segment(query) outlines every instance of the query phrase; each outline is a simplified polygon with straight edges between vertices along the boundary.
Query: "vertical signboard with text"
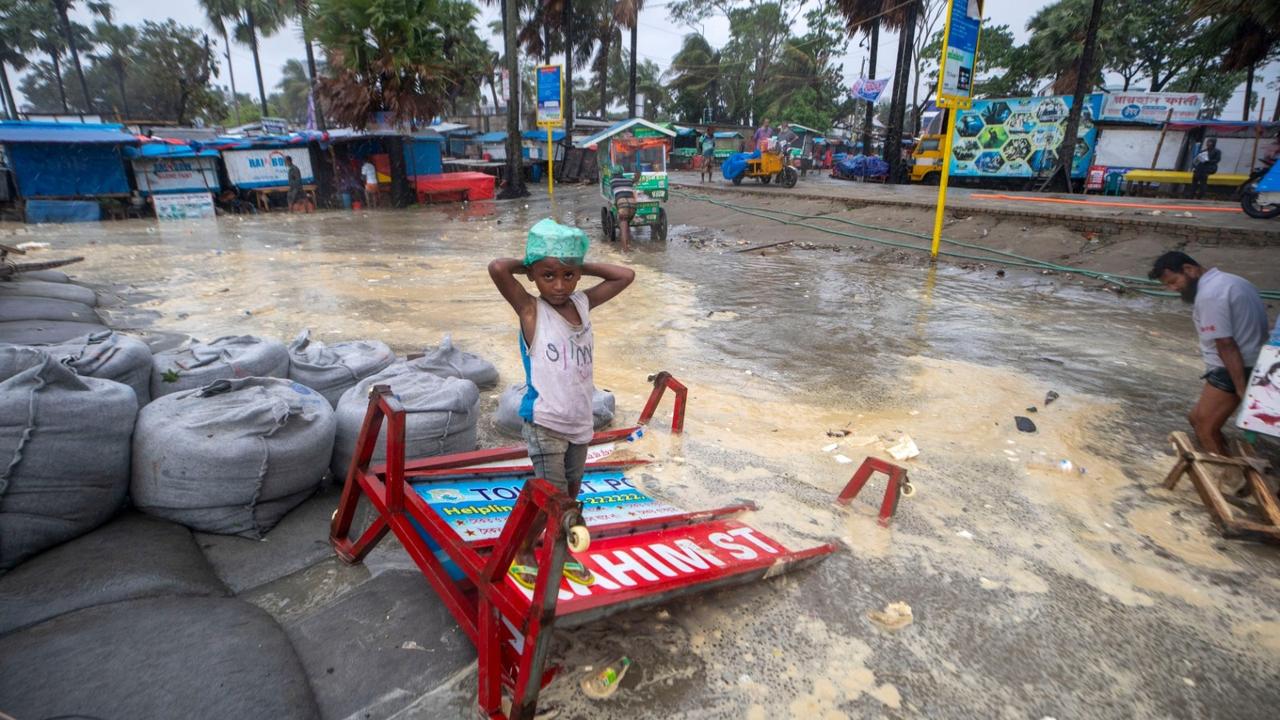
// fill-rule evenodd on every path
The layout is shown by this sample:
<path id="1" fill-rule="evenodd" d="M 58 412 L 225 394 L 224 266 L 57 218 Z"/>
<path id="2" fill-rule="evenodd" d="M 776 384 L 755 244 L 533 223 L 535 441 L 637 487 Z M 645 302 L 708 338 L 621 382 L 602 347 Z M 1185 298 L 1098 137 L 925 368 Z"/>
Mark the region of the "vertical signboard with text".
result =
<path id="1" fill-rule="evenodd" d="M 983 5 L 982 0 L 951 0 L 949 8 L 942 52 L 937 104 L 944 107 L 969 107 L 972 97 Z"/>
<path id="2" fill-rule="evenodd" d="M 562 107 L 562 80 L 561 65 L 548 65 L 537 67 L 537 126 L 546 128 L 557 127 L 563 124 Z"/>

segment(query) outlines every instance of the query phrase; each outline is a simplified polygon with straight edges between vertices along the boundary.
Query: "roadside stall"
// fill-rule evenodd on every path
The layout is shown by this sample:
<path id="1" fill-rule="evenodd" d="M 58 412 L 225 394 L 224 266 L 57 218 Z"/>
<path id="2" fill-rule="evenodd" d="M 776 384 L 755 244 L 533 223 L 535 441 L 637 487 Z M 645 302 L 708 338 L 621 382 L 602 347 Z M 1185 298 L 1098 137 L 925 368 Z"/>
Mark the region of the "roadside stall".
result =
<path id="1" fill-rule="evenodd" d="M 676 134 L 672 142 L 672 149 L 669 160 L 671 169 L 689 169 L 693 167 L 695 157 L 699 156 L 699 144 L 703 135 L 693 128 L 676 125 L 670 125 Z"/>
<path id="2" fill-rule="evenodd" d="M 640 118 L 634 118 L 616 124 L 610 128 L 579 142 L 580 147 L 596 149 L 600 178 L 601 195 L 607 204 L 601 208 L 602 228 L 609 241 L 617 239 L 619 227 L 618 208 L 613 198 L 612 179 L 619 174 L 630 177 L 635 195 L 635 212 L 630 222 L 631 226 L 649 225 L 655 240 L 666 241 L 668 222 L 666 211 L 661 205 L 668 197 L 668 182 L 666 161 L 669 142 L 676 131 Z"/>
<path id="3" fill-rule="evenodd" d="M 320 156 L 320 143 L 328 140 L 328 133 L 303 131 L 286 135 L 264 135 L 244 138 L 232 137 L 218 138 L 211 142 L 201 144 L 203 148 L 216 149 L 221 153 L 229 183 L 258 209 L 264 212 L 271 210 L 273 197 L 277 197 L 282 203 L 288 191 L 288 170 L 284 159 L 288 156 L 301 171 L 304 191 L 312 202 L 316 201 L 318 186 L 316 169 Z"/>
<path id="4" fill-rule="evenodd" d="M 122 208 L 131 191 L 123 150 L 139 143 L 137 136 L 126 133 L 121 125 L 11 121 L 2 121 L 0 125 L 0 164 L 4 169 L 3 195 L 28 222 L 71 222 L 100 220 L 104 201 L 110 208 Z"/>
<path id="5" fill-rule="evenodd" d="M 731 155 L 743 151 L 745 137 L 740 131 L 719 131 L 714 134 L 714 156 L 717 161 L 722 162 Z"/>
<path id="6" fill-rule="evenodd" d="M 221 189 L 218 165 L 218 151 L 210 149 L 200 149 L 184 140 L 162 139 L 153 137 L 136 147 L 125 147 L 125 154 L 129 159 L 136 187 L 152 206 L 158 216 L 171 217 L 180 210 L 185 214 L 189 209 L 204 208 L 195 212 L 212 216 L 214 199 Z"/>

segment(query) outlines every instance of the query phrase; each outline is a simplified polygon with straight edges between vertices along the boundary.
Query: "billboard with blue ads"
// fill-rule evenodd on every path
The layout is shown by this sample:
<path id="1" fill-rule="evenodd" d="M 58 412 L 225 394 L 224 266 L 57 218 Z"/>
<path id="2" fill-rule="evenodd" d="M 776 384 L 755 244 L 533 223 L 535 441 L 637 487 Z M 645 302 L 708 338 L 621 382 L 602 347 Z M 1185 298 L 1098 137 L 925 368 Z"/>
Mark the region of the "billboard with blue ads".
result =
<path id="1" fill-rule="evenodd" d="M 1066 124 L 1073 98 L 1069 96 L 988 99 L 973 101 L 972 107 L 958 113 L 951 143 L 951 174 L 999 178 L 1031 177 L 1052 171 L 1062 150 Z M 1088 170 L 1097 141 L 1097 132 L 1093 119 L 1097 114 L 1100 97 L 1088 96 L 1081 116 L 1071 169 L 1072 177 L 1083 177 Z"/>

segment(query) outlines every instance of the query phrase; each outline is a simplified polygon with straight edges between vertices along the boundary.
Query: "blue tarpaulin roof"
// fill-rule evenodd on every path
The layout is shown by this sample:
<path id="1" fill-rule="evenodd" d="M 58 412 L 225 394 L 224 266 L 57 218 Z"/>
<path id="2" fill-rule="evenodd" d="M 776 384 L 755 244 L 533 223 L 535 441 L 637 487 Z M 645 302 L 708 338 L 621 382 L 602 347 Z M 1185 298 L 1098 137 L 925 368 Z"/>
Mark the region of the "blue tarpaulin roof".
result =
<path id="1" fill-rule="evenodd" d="M 737 137 L 739 138 L 744 137 L 741 132 L 735 131 L 722 131 L 714 133 L 714 137 L 718 139 L 724 139 Z"/>
<path id="2" fill-rule="evenodd" d="M 219 153 L 212 149 L 198 149 L 186 143 L 181 144 L 165 141 L 145 142 L 138 147 L 128 147 L 123 150 L 126 158 L 134 159 L 139 158 L 178 158 L 201 157 L 218 157 Z"/>
<path id="3" fill-rule="evenodd" d="M 481 135 L 475 138 L 475 141 L 481 143 L 490 143 L 505 142 L 507 136 L 506 132 L 490 132 Z"/>
<path id="4" fill-rule="evenodd" d="M 328 134 L 324 132 L 304 130 L 283 135 L 264 135 L 245 137 L 219 137 L 211 140 L 193 141 L 193 144 L 200 148 L 209 148 L 217 150 L 231 150 L 276 148 L 302 145 L 312 142 L 328 142 Z"/>
<path id="5" fill-rule="evenodd" d="M 547 134 L 545 129 L 527 130 L 522 133 L 522 137 L 526 139 L 537 140 L 541 140 L 545 141 Z M 560 142 L 565 136 L 564 130 L 553 130 L 552 137 L 554 142 Z"/>
<path id="6" fill-rule="evenodd" d="M 138 144 L 138 137 L 123 131 L 122 125 L 13 121 L 0 121 L 0 143 L 63 143 L 86 144 Z"/>

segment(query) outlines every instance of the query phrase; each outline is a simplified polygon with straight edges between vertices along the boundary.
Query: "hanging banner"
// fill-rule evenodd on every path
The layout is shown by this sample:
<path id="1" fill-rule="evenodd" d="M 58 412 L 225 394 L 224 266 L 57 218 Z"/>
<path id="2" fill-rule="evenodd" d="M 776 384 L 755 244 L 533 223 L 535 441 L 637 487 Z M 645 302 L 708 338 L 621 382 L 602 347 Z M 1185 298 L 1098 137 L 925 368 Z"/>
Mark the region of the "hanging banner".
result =
<path id="1" fill-rule="evenodd" d="M 198 219 L 210 219 L 216 216 L 212 195 L 206 191 L 198 193 L 183 193 L 156 195 L 152 198 L 157 219 L 164 221 Z"/>
<path id="2" fill-rule="evenodd" d="M 949 0 L 947 20 L 942 49 L 941 65 L 939 75 L 938 105 L 950 107 L 968 107 L 972 100 L 973 85 L 982 15 L 983 0 Z"/>
<path id="3" fill-rule="evenodd" d="M 853 85 L 849 94 L 855 99 L 862 100 L 875 104 L 888 85 L 890 78 L 876 79 L 859 78 Z"/>
<path id="4" fill-rule="evenodd" d="M 288 186 L 288 170 L 284 160 L 287 155 L 300 168 L 303 184 L 314 184 L 315 180 L 312 169 L 309 152 L 305 147 L 291 148 L 241 150 L 223 151 L 223 158 L 230 183 L 241 188 L 284 187 Z"/>
<path id="5" fill-rule="evenodd" d="M 1053 169 L 1061 152 L 1072 96 L 1053 96 L 980 100 L 972 101 L 972 108 L 958 112 L 951 144 L 950 174 L 971 177 L 1031 177 Z M 1084 177 L 1091 163 L 1098 134 L 1092 120 L 1100 99 L 1095 95 L 1088 97 L 1080 118 L 1071 171 L 1072 177 Z"/>
<path id="6" fill-rule="evenodd" d="M 137 188 L 145 194 L 157 194 L 183 192 L 216 191 L 220 189 L 215 157 L 193 157 L 186 158 L 147 159 L 142 158 L 131 160 Z"/>
<path id="7" fill-rule="evenodd" d="M 536 73 L 537 81 L 537 126 L 545 128 L 559 127 L 563 124 L 562 105 L 563 95 L 562 72 L 562 66 L 558 65 L 538 66 Z"/>
<path id="8" fill-rule="evenodd" d="M 1203 103 L 1203 93 L 1168 93 L 1118 92 L 1104 95 L 1100 114 L 1097 119 L 1108 121 L 1135 122 L 1159 125 L 1164 123 L 1167 118 L 1172 121 L 1197 120 Z"/>

